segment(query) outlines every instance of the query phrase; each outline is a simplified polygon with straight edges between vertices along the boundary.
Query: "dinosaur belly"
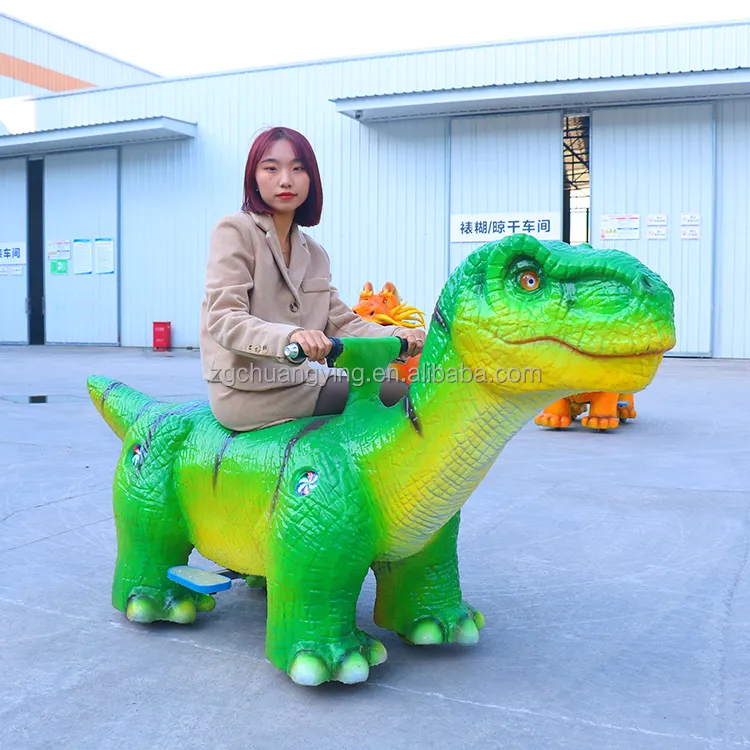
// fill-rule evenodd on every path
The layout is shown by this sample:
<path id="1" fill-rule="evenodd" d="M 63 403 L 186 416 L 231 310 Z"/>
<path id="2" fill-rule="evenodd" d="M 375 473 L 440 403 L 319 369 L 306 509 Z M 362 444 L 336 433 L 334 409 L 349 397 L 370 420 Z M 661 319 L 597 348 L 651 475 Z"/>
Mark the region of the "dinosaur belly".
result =
<path id="1" fill-rule="evenodd" d="M 213 484 L 210 478 L 202 481 L 183 483 L 180 503 L 191 541 L 200 554 L 219 565 L 238 572 L 256 575 L 265 575 L 269 529 L 266 511 L 270 503 L 270 493 L 264 493 L 262 487 L 254 487 L 252 480 L 242 484 L 231 482 Z"/>

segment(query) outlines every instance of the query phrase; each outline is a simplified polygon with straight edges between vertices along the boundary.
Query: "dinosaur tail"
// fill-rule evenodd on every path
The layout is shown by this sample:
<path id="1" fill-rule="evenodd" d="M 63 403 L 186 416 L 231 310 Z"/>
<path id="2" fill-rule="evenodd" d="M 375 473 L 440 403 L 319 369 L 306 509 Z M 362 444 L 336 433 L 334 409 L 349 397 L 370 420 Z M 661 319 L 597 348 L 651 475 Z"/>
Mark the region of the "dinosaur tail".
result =
<path id="1" fill-rule="evenodd" d="M 87 388 L 93 403 L 105 421 L 117 436 L 123 439 L 128 429 L 134 422 L 143 409 L 152 404 L 160 403 L 155 399 L 151 398 L 119 381 L 99 376 L 92 376 L 87 379 Z"/>

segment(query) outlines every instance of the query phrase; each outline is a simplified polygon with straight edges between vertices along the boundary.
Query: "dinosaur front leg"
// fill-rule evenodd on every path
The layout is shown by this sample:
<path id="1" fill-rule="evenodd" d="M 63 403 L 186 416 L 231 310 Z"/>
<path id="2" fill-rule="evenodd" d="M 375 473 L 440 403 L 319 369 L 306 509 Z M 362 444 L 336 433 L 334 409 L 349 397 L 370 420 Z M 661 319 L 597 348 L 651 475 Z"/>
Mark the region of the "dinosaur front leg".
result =
<path id="1" fill-rule="evenodd" d="M 314 504 L 280 500 L 275 513 L 281 517 L 273 521 L 274 532 L 267 571 L 268 609 L 266 655 L 275 666 L 287 672 L 294 682 L 304 685 L 315 685 L 331 680 L 347 683 L 363 682 L 367 679 L 370 667 L 384 662 L 388 654 L 381 643 L 356 627 L 355 617 L 357 600 L 373 554 L 373 543 L 368 539 L 369 517 L 355 495 L 344 497 L 335 494 L 336 488 L 318 486 L 314 491 Z"/>
<path id="2" fill-rule="evenodd" d="M 413 644 L 422 645 L 456 642 L 469 645 L 478 642 L 480 629 L 484 626 L 484 618 L 481 613 L 462 600 L 459 578 L 457 554 L 457 541 L 460 516 L 458 512 L 430 541 L 420 552 L 408 558 L 394 562 L 375 563 L 372 567 L 377 579 L 377 594 L 375 608 L 375 623 L 396 632 Z"/>
<path id="3" fill-rule="evenodd" d="M 571 412 L 571 404 L 568 398 L 562 398 L 545 407 L 542 412 L 537 415 L 534 420 L 536 425 L 564 429 L 570 427 L 572 417 Z"/>
<path id="4" fill-rule="evenodd" d="M 615 392 L 597 392 L 591 394 L 590 406 L 588 415 L 582 418 L 581 423 L 584 427 L 601 430 L 610 429 L 614 429 L 619 426 L 618 409 L 618 403 L 619 393 Z"/>

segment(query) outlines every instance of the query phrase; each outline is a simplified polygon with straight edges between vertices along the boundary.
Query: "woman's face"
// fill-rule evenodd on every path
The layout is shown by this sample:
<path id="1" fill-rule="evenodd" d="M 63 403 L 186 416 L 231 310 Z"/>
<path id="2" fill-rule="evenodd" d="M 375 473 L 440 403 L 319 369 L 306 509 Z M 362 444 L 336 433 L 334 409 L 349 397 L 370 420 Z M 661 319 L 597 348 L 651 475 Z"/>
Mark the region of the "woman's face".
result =
<path id="1" fill-rule="evenodd" d="M 285 139 L 280 139 L 273 142 L 258 164 L 255 175 L 261 197 L 274 212 L 293 214 L 308 198 L 310 179 L 303 163 L 296 156 L 291 142 Z"/>

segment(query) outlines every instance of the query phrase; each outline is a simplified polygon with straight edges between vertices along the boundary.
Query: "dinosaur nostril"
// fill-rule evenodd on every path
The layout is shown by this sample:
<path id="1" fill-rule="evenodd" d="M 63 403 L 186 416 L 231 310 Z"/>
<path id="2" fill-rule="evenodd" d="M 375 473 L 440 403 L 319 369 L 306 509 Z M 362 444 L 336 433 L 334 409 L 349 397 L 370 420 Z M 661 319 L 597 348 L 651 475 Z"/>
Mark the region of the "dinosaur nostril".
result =
<path id="1" fill-rule="evenodd" d="M 650 292 L 654 291 L 654 285 L 650 278 L 649 278 L 647 274 L 640 274 L 640 281 L 642 286 L 645 291 Z"/>

